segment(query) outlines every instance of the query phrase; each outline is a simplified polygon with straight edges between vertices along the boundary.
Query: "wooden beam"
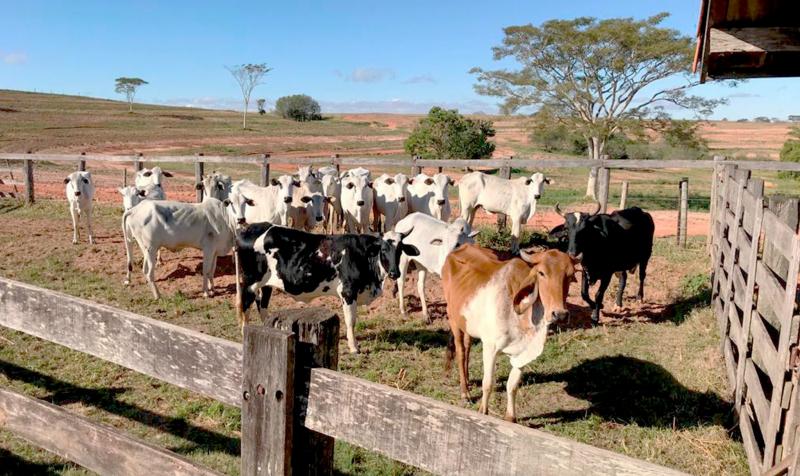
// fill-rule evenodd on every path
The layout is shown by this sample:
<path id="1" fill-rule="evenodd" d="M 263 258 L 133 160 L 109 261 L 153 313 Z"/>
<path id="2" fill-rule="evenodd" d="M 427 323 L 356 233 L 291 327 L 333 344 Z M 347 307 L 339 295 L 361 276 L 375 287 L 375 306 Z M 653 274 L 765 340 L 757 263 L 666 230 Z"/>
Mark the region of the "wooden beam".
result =
<path id="1" fill-rule="evenodd" d="M 0 429 L 6 430 L 42 448 L 99 474 L 119 474 L 149 476 L 162 474 L 179 475 L 219 475 L 215 471 L 198 465 L 176 454 L 124 434 L 113 428 L 92 422 L 57 406 L 4 389 L 0 389 Z"/>
<path id="2" fill-rule="evenodd" d="M 207 396 L 233 406 L 241 406 L 241 374 L 242 348 L 239 344 L 79 298 L 0 277 L 0 325 L 38 337 L 100 358 L 158 379 Z"/>
<path id="3" fill-rule="evenodd" d="M 407 392 L 324 369 L 313 369 L 305 424 L 309 428 L 436 474 L 478 474 L 561 475 L 565 474 L 604 475 L 635 474 L 640 475 L 678 475 L 684 473 L 505 421 Z"/>
<path id="4" fill-rule="evenodd" d="M 757 77 L 800 76 L 800 27 L 749 27 L 745 28 L 710 28 L 710 45 L 708 55 L 705 61 L 708 76 L 715 79 Z"/>

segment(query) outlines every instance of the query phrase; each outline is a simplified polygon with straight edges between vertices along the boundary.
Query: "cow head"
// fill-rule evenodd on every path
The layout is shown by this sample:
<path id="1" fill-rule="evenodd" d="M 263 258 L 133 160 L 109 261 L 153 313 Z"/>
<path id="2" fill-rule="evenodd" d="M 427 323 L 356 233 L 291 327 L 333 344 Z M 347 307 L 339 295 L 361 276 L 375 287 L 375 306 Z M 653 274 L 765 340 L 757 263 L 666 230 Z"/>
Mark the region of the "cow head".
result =
<path id="1" fill-rule="evenodd" d="M 252 207 L 256 205 L 255 201 L 247 197 L 242 193 L 237 190 L 230 193 L 227 199 L 223 200 L 223 204 L 226 208 L 231 217 L 237 226 L 246 226 L 247 224 L 245 216 L 245 211 L 248 206 Z"/>
<path id="2" fill-rule="evenodd" d="M 123 187 L 117 189 L 122 196 L 123 200 L 123 206 L 125 211 L 129 210 L 141 202 L 145 198 L 146 192 L 137 188 L 133 186 Z"/>
<path id="3" fill-rule="evenodd" d="M 403 239 L 412 231 L 410 229 L 408 233 L 401 233 L 393 231 L 386 232 L 376 244 L 372 246 L 368 253 L 372 256 L 377 255 L 379 264 L 383 275 L 395 280 L 400 277 L 399 263 L 402 252 L 409 256 L 418 256 L 420 252 L 416 246 L 409 244 L 403 243 Z"/>
<path id="4" fill-rule="evenodd" d="M 376 187 L 379 185 L 383 190 L 387 190 L 386 197 L 393 197 L 400 203 L 405 203 L 407 199 L 408 194 L 409 178 L 403 174 L 398 174 L 391 176 L 387 174 L 382 174 L 375 182 Z"/>
<path id="5" fill-rule="evenodd" d="M 324 175 L 322 179 L 322 190 L 323 194 L 327 199 L 331 201 L 338 200 L 340 196 L 341 188 L 341 179 L 336 175 Z"/>
<path id="6" fill-rule="evenodd" d="M 310 166 L 302 166 L 298 168 L 298 174 L 299 182 L 306 185 L 310 191 L 315 192 L 322 192 L 322 183 L 320 179 L 317 175 L 313 170 L 313 166 L 309 165 Z"/>
<path id="7" fill-rule="evenodd" d="M 373 194 L 372 183 L 366 175 L 347 175 L 342 179 L 341 186 L 341 198 L 342 208 L 350 213 L 357 221 L 368 220 L 369 214 L 372 207 Z"/>
<path id="8" fill-rule="evenodd" d="M 430 244 L 440 250 L 446 255 L 463 244 L 470 243 L 474 243 L 474 237 L 478 235 L 479 231 L 473 230 L 467 221 L 461 218 L 457 218 L 454 222 L 448 224 L 443 236 L 434 238 L 430 241 Z"/>
<path id="9" fill-rule="evenodd" d="M 135 178 L 135 186 L 138 188 L 143 189 L 149 186 L 162 187 L 162 181 L 163 177 L 174 177 L 170 172 L 164 171 L 158 166 L 151 169 L 143 169 L 137 172 Z"/>
<path id="10" fill-rule="evenodd" d="M 514 309 L 517 314 L 522 314 L 529 310 L 537 300 L 540 300 L 544 311 L 541 316 L 546 324 L 557 321 L 569 316 L 566 304 L 570 284 L 576 281 L 575 275 L 579 258 L 574 258 L 554 249 L 533 254 L 521 249 L 520 257 L 531 267 L 525 278 L 511 286 Z"/>
<path id="11" fill-rule="evenodd" d="M 587 245 L 599 238 L 603 237 L 605 231 L 598 227 L 598 223 L 591 218 L 599 213 L 601 207 L 598 202 L 595 209 L 592 213 L 576 212 L 562 212 L 557 202 L 555 206 L 555 211 L 565 219 L 562 233 L 567 234 L 568 244 L 568 252 L 570 256 L 578 256 L 585 249 Z"/>
<path id="12" fill-rule="evenodd" d="M 312 221 L 313 224 L 321 223 L 324 219 L 324 208 L 325 204 L 328 199 L 320 192 L 309 193 L 311 192 L 305 194 L 300 198 L 301 206 L 306 209 L 306 214 Z"/>
<path id="13" fill-rule="evenodd" d="M 271 179 L 270 186 L 278 188 L 278 197 L 279 203 L 282 202 L 287 204 L 291 204 L 294 190 L 294 187 L 298 187 L 302 184 L 289 175 L 283 175 L 279 177 Z"/>
<path id="14" fill-rule="evenodd" d="M 529 177 L 525 179 L 525 183 L 527 187 L 529 199 L 534 200 L 538 200 L 542 195 L 545 184 L 550 184 L 551 180 L 543 175 L 544 174 L 538 172 L 533 174 Z"/>
<path id="15" fill-rule="evenodd" d="M 64 183 L 66 186 L 66 195 L 68 199 L 73 199 L 77 197 L 82 197 L 91 201 L 94 193 L 94 187 L 92 180 L 91 173 L 87 171 L 78 171 L 70 174 L 64 179 Z"/>
<path id="16" fill-rule="evenodd" d="M 205 197 L 212 197 L 222 201 L 228 198 L 231 190 L 232 182 L 230 176 L 224 175 L 215 171 L 210 175 L 204 177 L 200 183 L 196 184 L 196 189 L 203 189 Z"/>

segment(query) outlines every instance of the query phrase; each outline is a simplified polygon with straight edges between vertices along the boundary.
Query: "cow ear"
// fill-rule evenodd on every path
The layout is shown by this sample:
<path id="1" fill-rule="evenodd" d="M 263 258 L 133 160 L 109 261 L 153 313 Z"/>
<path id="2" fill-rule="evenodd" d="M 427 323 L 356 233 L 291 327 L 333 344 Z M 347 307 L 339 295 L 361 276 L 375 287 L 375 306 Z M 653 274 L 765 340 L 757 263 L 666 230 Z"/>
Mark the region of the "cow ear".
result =
<path id="1" fill-rule="evenodd" d="M 165 177 L 172 178 L 173 176 L 174 175 L 167 171 L 162 171 L 162 173 Z"/>
<path id="2" fill-rule="evenodd" d="M 471 238 L 473 238 L 477 236 L 480 232 L 479 230 L 473 230 L 467 235 Z"/>
<path id="3" fill-rule="evenodd" d="M 528 178 L 527 180 L 526 178 L 525 184 L 526 186 L 531 184 L 532 183 L 532 179 Z"/>
<path id="4" fill-rule="evenodd" d="M 437 246 L 442 245 L 443 241 L 443 240 L 439 238 L 436 238 L 432 240 L 431 239 L 430 244 L 433 245 Z"/>
<path id="5" fill-rule="evenodd" d="M 255 202 L 253 199 L 249 199 L 249 198 L 245 200 L 245 204 L 248 206 L 252 207 L 255 206 Z"/>
<path id="6" fill-rule="evenodd" d="M 274 178 L 272 178 L 270 182 L 271 185 L 274 186 L 279 186 L 280 184 L 280 182 Z"/>
<path id="7" fill-rule="evenodd" d="M 300 187 L 301 183 L 297 180 L 293 180 L 292 184 L 293 184 L 294 187 Z"/>
<path id="8" fill-rule="evenodd" d="M 224 186 L 222 183 L 217 183 L 217 188 L 221 190 L 224 190 L 225 187 Z"/>
<path id="9" fill-rule="evenodd" d="M 324 201 L 328 203 L 331 203 L 332 201 L 332 197 L 330 197 L 326 196 L 325 198 L 324 196 Z"/>
<path id="10" fill-rule="evenodd" d="M 448 185 L 450 186 L 454 186 L 455 184 L 454 180 L 452 178 L 448 178 Z"/>
<path id="11" fill-rule="evenodd" d="M 306 196 L 302 196 L 300 200 L 304 203 L 308 203 L 312 200 L 311 197 Z"/>
<path id="12" fill-rule="evenodd" d="M 70 182 L 70 178 L 68 177 L 63 180 L 65 181 L 63 181 L 65 185 L 69 183 Z"/>
<path id="13" fill-rule="evenodd" d="M 544 183 L 548 184 L 549 185 L 555 183 L 555 181 L 554 180 L 547 177 L 544 179 Z"/>
<path id="14" fill-rule="evenodd" d="M 409 178 L 408 180 L 408 184 L 411 185 L 414 183 L 414 179 L 413 178 Z"/>
<path id="15" fill-rule="evenodd" d="M 367 185 L 369 188 L 373 188 L 373 182 L 371 181 L 367 183 Z"/>
<path id="16" fill-rule="evenodd" d="M 523 314 L 529 309 L 538 298 L 538 292 L 537 271 L 536 267 L 533 267 L 525 278 L 515 286 L 511 286 L 512 297 L 514 310 L 517 314 Z"/>
<path id="17" fill-rule="evenodd" d="M 201 190 L 203 189 L 203 185 L 200 183 L 196 183 L 195 185 L 195 189 L 197 190 Z"/>
<path id="18" fill-rule="evenodd" d="M 420 253 L 419 249 L 415 246 L 409 244 L 401 243 L 401 251 L 407 255 L 412 257 L 414 256 L 418 256 Z"/>
<path id="19" fill-rule="evenodd" d="M 137 190 L 137 195 L 142 196 L 140 197 L 145 197 L 146 195 L 146 191 L 144 190 Z"/>

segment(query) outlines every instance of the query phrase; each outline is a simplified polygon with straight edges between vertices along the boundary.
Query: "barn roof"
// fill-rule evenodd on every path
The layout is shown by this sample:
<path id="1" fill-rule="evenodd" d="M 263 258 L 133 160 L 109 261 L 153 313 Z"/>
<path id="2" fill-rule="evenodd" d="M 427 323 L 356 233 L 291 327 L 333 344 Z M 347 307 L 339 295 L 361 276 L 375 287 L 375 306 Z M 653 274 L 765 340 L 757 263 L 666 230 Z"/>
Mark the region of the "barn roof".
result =
<path id="1" fill-rule="evenodd" d="M 700 14 L 697 35 L 697 47 L 693 68 L 695 72 L 699 64 L 702 83 L 708 78 L 717 79 L 800 76 L 800 0 L 701 0 Z"/>

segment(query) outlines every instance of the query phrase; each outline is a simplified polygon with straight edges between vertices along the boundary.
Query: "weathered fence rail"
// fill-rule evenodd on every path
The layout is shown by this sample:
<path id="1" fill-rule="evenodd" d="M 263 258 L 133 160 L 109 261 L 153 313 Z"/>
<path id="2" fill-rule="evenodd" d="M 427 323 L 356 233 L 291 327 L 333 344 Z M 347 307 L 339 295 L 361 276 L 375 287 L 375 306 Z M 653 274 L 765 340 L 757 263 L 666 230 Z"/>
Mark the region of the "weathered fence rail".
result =
<path id="1" fill-rule="evenodd" d="M 337 373 L 339 321 L 330 311 L 307 309 L 272 313 L 265 327 L 246 326 L 244 346 L 71 296 L 0 277 L 0 325 L 78 350 L 235 406 L 242 407 L 242 474 L 331 474 L 334 437 L 438 474 L 662 475 L 683 474 L 667 468 L 507 422 L 411 393 Z M 0 389 L 0 426 L 46 449 L 101 473 L 154 474 L 212 473 L 169 452 L 134 440 L 112 429 L 89 422 L 62 409 Z M 74 429 L 98 438 L 50 437 L 51 428 Z M 134 458 L 154 463 L 134 471 L 128 464 Z M 27 425 L 30 414 L 44 414 L 36 425 Z M 108 455 L 108 445 L 110 441 L 122 442 Z"/>
<path id="2" fill-rule="evenodd" d="M 771 200 L 767 209 L 763 181 L 751 178 L 749 170 L 726 165 L 714 175 L 712 218 L 712 304 L 722 336 L 722 349 L 740 428 L 752 474 L 783 474 L 797 469 L 797 456 L 800 450 L 797 428 L 800 417 L 798 382 L 800 331 L 800 317 L 797 310 L 797 289 L 800 260 L 800 237 L 797 233 L 798 213 L 797 201 L 783 202 Z"/>

